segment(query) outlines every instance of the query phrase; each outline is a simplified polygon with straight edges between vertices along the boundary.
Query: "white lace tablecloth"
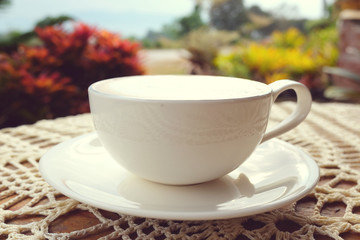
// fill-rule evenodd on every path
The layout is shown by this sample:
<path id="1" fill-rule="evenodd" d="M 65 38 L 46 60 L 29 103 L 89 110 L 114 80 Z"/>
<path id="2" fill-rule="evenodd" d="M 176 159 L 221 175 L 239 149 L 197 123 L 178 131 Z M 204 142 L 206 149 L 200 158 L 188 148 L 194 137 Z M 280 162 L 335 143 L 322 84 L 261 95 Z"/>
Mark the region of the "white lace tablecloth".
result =
<path id="1" fill-rule="evenodd" d="M 55 190 L 44 181 L 38 172 L 38 161 L 45 151 L 56 144 L 82 134 L 93 131 L 91 116 L 87 114 L 51 120 L 43 120 L 34 124 L 0 130 L 0 239 L 167 239 L 337 239 L 360 239 L 360 105 L 337 103 L 314 103 L 308 118 L 301 125 L 279 138 L 299 147 L 310 154 L 320 167 L 321 180 L 312 192 L 305 198 L 286 207 L 265 213 L 247 217 L 225 220 L 203 221 L 180 221 L 148 219 L 106 212 L 68 198 Z M 276 103 L 272 111 L 271 124 L 278 122 L 291 112 L 295 105 L 291 102 Z M 73 221 L 73 231 L 67 232 L 58 227 L 65 218 L 69 221 Z M 88 224 L 84 221 L 87 215 L 96 220 Z"/>

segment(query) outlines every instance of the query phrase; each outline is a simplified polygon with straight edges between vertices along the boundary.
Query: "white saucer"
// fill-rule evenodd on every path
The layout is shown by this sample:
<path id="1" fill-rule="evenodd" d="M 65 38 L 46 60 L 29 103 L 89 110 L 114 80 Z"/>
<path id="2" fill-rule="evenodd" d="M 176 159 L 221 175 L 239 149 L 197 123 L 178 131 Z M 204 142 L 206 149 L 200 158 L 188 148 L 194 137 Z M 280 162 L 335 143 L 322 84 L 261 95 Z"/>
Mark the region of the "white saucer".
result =
<path id="1" fill-rule="evenodd" d="M 250 158 L 236 170 L 217 180 L 201 184 L 186 186 L 173 186 L 158 184 L 141 179 L 129 173 L 114 161 L 103 148 L 95 133 L 90 133 L 64 142 L 50 149 L 40 160 L 40 171 L 44 179 L 57 190 L 69 197 L 104 210 L 143 217 L 182 220 L 198 220 L 221 219 L 251 215 L 272 210 L 289 204 L 303 197 L 313 189 L 319 179 L 319 168 L 309 155 L 290 144 L 277 139 L 272 139 L 260 145 Z"/>

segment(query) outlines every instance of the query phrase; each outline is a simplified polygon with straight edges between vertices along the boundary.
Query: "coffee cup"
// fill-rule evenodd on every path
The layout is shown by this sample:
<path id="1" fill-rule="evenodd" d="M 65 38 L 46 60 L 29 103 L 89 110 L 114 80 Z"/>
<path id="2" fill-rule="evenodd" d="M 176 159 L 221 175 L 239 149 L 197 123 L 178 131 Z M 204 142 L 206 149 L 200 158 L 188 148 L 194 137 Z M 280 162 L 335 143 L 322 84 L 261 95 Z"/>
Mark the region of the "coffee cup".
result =
<path id="1" fill-rule="evenodd" d="M 99 138 L 104 147 L 114 160 L 130 172 L 139 177 L 158 183 L 177 185 L 196 184 L 216 179 L 225 175 L 237 168 L 251 155 L 259 144 L 288 131 L 300 124 L 306 117 L 310 110 L 312 101 L 309 91 L 303 84 L 289 80 L 280 80 L 268 85 L 257 81 L 228 77 L 215 76 L 183 75 L 146 75 L 138 76 L 122 77 L 104 80 L 92 84 L 89 88 L 89 102 L 95 128 Z M 267 130 L 268 121 L 272 105 L 279 94 L 290 89 L 294 90 L 297 96 L 297 102 L 295 111 L 271 129 Z"/>

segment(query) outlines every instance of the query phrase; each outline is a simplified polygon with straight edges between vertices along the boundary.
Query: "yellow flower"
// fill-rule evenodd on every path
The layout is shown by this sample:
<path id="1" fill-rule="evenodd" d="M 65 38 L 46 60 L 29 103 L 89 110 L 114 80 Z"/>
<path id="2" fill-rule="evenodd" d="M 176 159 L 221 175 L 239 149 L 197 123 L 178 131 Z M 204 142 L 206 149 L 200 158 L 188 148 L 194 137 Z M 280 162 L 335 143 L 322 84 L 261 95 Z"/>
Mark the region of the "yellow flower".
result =
<path id="1" fill-rule="evenodd" d="M 289 28 L 286 32 L 274 31 L 271 36 L 271 40 L 274 45 L 278 47 L 283 47 L 288 48 L 288 47 L 292 48 L 301 47 L 305 42 L 305 37 L 298 29 L 294 28 Z"/>
<path id="2" fill-rule="evenodd" d="M 278 80 L 286 79 L 290 78 L 290 75 L 288 73 L 282 72 L 278 72 L 276 73 L 272 73 L 265 76 L 265 80 L 266 84 L 269 84 L 274 82 Z"/>

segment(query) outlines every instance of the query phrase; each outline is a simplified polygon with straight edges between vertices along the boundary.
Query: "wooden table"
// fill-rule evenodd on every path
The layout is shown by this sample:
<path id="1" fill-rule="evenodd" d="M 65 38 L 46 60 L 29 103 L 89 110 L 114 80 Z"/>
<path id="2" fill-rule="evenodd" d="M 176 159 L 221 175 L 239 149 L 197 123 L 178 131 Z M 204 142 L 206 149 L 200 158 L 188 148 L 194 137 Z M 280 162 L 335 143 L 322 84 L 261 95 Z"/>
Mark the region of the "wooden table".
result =
<path id="1" fill-rule="evenodd" d="M 44 120 L 32 125 L 27 125 L 0 130 L 0 239 L 148 239 L 292 239 L 360 239 L 360 104 L 326 103 L 314 103 L 312 110 L 306 121 L 295 129 L 281 136 L 281 139 L 299 147 L 310 154 L 320 167 L 321 179 L 313 191 L 302 199 L 288 206 L 266 213 L 235 219 L 207 221 L 180 221 L 149 219 L 119 214 L 98 209 L 65 197 L 50 186 L 42 179 L 38 171 L 38 161 L 46 150 L 58 143 L 93 130 L 90 114 L 86 114 L 53 120 Z M 285 102 L 274 105 L 270 124 L 278 122 L 294 109 L 294 103 Z"/>

